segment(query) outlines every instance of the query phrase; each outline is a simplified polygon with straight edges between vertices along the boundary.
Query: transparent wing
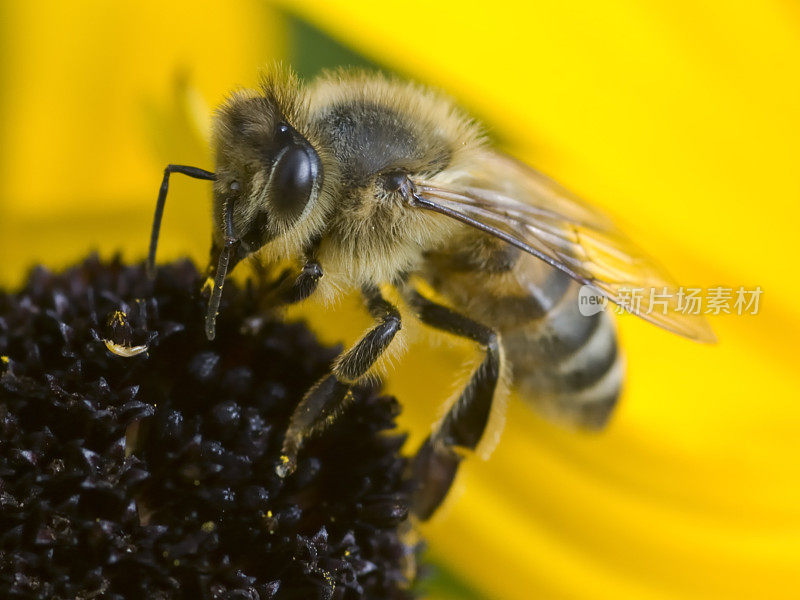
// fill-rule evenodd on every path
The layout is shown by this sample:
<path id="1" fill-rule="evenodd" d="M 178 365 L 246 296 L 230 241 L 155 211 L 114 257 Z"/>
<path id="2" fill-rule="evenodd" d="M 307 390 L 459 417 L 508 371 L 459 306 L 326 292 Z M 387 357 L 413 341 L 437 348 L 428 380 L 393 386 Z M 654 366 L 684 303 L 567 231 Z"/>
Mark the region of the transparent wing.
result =
<path id="1" fill-rule="evenodd" d="M 661 266 L 637 247 L 603 214 L 592 208 L 554 181 L 525 165 L 499 153 L 487 152 L 469 168 L 461 172 L 449 172 L 446 180 L 415 180 L 417 206 L 449 216 L 504 240 L 543 260 L 592 288 L 626 310 L 668 330 L 697 341 L 712 342 L 717 338 L 702 315 L 693 314 L 684 292 Z"/>

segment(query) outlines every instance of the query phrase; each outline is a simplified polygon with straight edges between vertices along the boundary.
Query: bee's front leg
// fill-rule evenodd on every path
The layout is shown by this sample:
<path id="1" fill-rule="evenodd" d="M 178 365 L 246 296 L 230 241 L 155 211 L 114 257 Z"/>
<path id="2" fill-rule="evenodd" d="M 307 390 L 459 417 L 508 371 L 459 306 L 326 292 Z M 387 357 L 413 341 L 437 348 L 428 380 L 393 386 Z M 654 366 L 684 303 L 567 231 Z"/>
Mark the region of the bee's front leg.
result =
<path id="1" fill-rule="evenodd" d="M 270 307 L 297 303 L 306 299 L 316 291 L 320 280 L 323 276 L 323 268 L 316 257 L 319 250 L 320 238 L 314 238 L 304 250 L 305 263 L 299 273 L 293 268 L 288 268 L 281 273 L 278 278 L 267 285 L 264 290 L 264 307 Z"/>
<path id="2" fill-rule="evenodd" d="M 396 334 L 401 328 L 401 318 L 398 309 L 382 297 L 378 288 L 370 287 L 362 290 L 370 313 L 379 323 L 362 337 L 357 343 L 339 357 L 333 366 L 332 373 L 321 380 L 308 392 L 292 414 L 283 444 L 281 462 L 275 470 L 282 478 L 295 470 L 298 453 L 307 437 L 323 429 L 333 421 L 340 410 L 351 398 L 350 388 L 366 375 L 391 342 Z"/>
<path id="3" fill-rule="evenodd" d="M 281 274 L 278 279 L 266 293 L 264 304 L 268 306 L 284 305 L 297 303 L 306 299 L 316 291 L 320 280 L 323 276 L 323 271 L 319 262 L 312 258 L 307 260 L 299 274 L 293 269 L 288 269 Z"/>

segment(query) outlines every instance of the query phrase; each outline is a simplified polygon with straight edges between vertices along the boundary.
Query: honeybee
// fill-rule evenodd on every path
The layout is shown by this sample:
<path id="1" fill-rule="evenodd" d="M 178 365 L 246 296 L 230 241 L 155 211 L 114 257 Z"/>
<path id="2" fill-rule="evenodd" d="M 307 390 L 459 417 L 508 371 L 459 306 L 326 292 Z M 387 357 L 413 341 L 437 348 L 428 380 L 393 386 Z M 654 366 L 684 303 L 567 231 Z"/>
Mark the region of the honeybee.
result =
<path id="1" fill-rule="evenodd" d="M 349 388 L 369 375 L 402 326 L 401 311 L 382 292 L 392 286 L 409 312 L 427 326 L 474 341 L 486 354 L 466 386 L 416 454 L 412 467 L 419 486 L 411 506 L 420 520 L 430 517 L 446 495 L 466 450 L 474 450 L 482 439 L 505 378 L 542 413 L 575 426 L 599 429 L 606 423 L 618 398 L 624 375 L 612 316 L 603 311 L 585 317 L 578 308 L 580 286 L 621 304 L 626 286 L 667 291 L 677 288 L 668 274 L 640 250 L 604 216 L 548 177 L 488 146 L 480 127 L 449 99 L 421 86 L 351 69 L 326 72 L 306 86 L 287 68 L 275 67 L 265 74 L 259 90 L 236 91 L 216 112 L 213 129 L 215 172 L 187 166 L 167 165 L 157 202 L 148 262 L 151 271 L 171 172 L 213 181 L 213 231 L 209 274 L 211 288 L 206 321 L 207 338 L 214 339 L 216 318 L 226 275 L 243 259 L 254 256 L 268 263 L 292 260 L 298 270 L 272 288 L 277 302 L 292 303 L 337 290 L 360 289 L 376 325 L 336 360 L 330 373 L 307 392 L 290 419 L 277 472 L 284 477 L 292 472 L 304 440 L 332 420 L 349 397 Z M 698 341 L 713 341 L 713 334 L 702 317 L 679 313 L 672 298 L 669 311 L 639 312 L 640 316 L 668 330 Z"/>

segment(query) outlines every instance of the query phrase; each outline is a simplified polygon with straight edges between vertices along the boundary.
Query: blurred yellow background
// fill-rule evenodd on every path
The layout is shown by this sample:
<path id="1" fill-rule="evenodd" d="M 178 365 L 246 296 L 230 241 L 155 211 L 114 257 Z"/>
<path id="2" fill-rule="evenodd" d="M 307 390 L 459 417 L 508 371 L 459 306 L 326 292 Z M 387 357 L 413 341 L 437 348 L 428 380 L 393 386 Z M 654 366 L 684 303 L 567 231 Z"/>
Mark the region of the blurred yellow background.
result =
<path id="1" fill-rule="evenodd" d="M 372 62 L 448 91 L 484 121 L 501 146 L 538 167 L 616 216 L 630 233 L 688 286 L 762 287 L 761 310 L 757 316 L 722 316 L 711 320 L 721 342 L 712 347 L 693 344 L 633 318 L 620 318 L 621 339 L 628 356 L 628 384 L 620 407 L 607 432 L 592 436 L 561 430 L 542 421 L 520 401 L 510 402 L 505 433 L 490 461 L 469 460 L 445 509 L 425 529 L 432 558 L 445 574 L 431 583 L 431 598 L 551 599 L 797 598 L 800 585 L 800 314 L 795 242 L 800 210 L 800 9 L 791 1 L 731 2 L 545 1 L 532 3 L 394 2 L 147 2 L 128 4 L 93 1 L 28 3 L 4 1 L 0 13 L 0 282 L 13 285 L 35 261 L 61 267 L 97 247 L 105 256 L 120 248 L 130 260 L 143 258 L 161 169 L 169 162 L 213 168 L 207 145 L 209 112 L 232 87 L 255 85 L 260 67 L 277 57 L 293 63 L 306 75 L 323 62 L 348 59 Z M 453 376 L 477 358 L 469 346 L 428 348 L 427 339 L 418 339 L 388 381 L 407 408 L 401 422 L 418 444 L 456 384 Z M 171 189 L 161 240 L 160 260 L 188 254 L 201 262 L 208 256 L 210 187 L 205 183 L 177 177 Z M 353 340 L 368 322 L 350 298 L 340 309 L 345 318 L 332 320 L 314 308 L 301 310 L 328 341 Z"/>

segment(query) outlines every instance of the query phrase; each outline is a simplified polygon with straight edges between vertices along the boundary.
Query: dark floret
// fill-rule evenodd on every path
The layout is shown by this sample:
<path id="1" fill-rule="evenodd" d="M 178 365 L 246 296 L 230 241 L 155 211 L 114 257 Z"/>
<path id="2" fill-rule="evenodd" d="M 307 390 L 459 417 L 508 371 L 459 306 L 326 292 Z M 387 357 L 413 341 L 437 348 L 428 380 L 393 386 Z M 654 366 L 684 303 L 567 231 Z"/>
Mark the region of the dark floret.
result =
<path id="1" fill-rule="evenodd" d="M 406 543 L 409 486 L 406 459 L 399 454 L 404 439 L 392 431 L 398 403 L 365 387 L 356 391 L 356 402 L 327 430 L 307 443 L 295 474 L 284 480 L 274 474 L 289 414 L 306 390 L 327 371 L 338 349 L 321 347 L 304 325 L 265 318 L 258 310 L 256 293 L 229 283 L 226 288 L 214 343 L 206 340 L 203 328 L 204 301 L 199 295 L 200 275 L 188 261 L 162 267 L 152 284 L 141 267 L 91 258 L 60 275 L 36 268 L 21 291 L 0 294 L 0 598 L 218 598 L 222 599 L 409 598 L 416 551 Z"/>

